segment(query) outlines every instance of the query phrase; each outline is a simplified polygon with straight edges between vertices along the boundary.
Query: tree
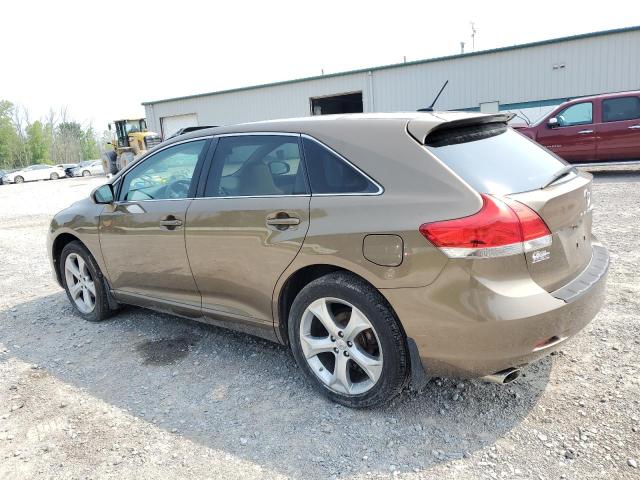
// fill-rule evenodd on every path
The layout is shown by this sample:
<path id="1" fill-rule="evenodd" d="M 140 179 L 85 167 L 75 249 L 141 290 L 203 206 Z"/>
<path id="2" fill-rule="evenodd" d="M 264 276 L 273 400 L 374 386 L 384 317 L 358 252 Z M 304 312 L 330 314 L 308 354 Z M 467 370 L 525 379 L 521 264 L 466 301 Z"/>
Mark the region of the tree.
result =
<path id="1" fill-rule="evenodd" d="M 96 133 L 90 124 L 83 133 L 81 148 L 83 159 L 84 160 L 96 159 L 100 158 L 100 150 L 96 136 L 97 137 Z"/>
<path id="2" fill-rule="evenodd" d="M 26 130 L 27 140 L 26 139 L 28 153 L 30 157 L 31 163 L 45 163 L 50 161 L 49 154 L 49 140 L 44 125 L 39 121 L 35 121 L 35 122 L 27 126 Z"/>
<path id="3" fill-rule="evenodd" d="M 82 144 L 84 137 L 84 131 L 79 123 L 65 120 L 58 125 L 55 132 L 56 146 L 54 159 L 55 163 L 77 163 L 82 161 Z"/>
<path id="4" fill-rule="evenodd" d="M 15 154 L 18 149 L 19 139 L 16 133 L 12 120 L 14 111 L 14 107 L 11 102 L 4 100 L 0 100 L 0 167 L 10 168 L 14 166 L 14 160 Z"/>

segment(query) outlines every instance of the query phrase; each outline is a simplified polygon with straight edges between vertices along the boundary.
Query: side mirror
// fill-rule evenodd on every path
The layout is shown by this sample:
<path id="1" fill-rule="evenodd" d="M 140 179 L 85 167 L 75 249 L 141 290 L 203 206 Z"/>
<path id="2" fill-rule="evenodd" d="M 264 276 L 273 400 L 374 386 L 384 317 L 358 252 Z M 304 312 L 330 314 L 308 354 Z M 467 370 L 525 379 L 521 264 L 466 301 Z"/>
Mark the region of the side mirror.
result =
<path id="1" fill-rule="evenodd" d="M 272 175 L 277 176 L 283 175 L 289 172 L 290 168 L 289 164 L 283 161 L 274 161 L 269 163 L 269 168 L 271 172 Z"/>
<path id="2" fill-rule="evenodd" d="M 110 131 L 112 130 L 112 126 L 111 123 L 108 123 L 108 130 Z"/>
<path id="3" fill-rule="evenodd" d="M 111 184 L 106 184 L 97 188 L 92 192 L 91 197 L 96 204 L 110 204 L 114 202 L 114 195 L 113 188 Z"/>
<path id="4" fill-rule="evenodd" d="M 557 118 L 555 117 L 553 117 L 549 119 L 547 125 L 550 128 L 556 128 L 559 126 L 559 122 Z"/>

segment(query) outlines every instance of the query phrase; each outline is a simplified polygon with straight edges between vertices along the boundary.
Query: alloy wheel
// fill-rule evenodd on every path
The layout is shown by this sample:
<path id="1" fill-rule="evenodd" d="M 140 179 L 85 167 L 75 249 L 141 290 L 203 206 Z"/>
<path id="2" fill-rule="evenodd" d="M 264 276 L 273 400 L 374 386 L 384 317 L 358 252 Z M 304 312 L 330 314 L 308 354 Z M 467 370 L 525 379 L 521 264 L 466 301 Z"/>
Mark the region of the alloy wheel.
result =
<path id="1" fill-rule="evenodd" d="M 65 260 L 65 278 L 67 287 L 71 297 L 79 310 L 83 313 L 90 313 L 94 310 L 96 301 L 96 287 L 90 271 L 84 259 L 79 255 L 75 253 L 70 253 Z"/>
<path id="2" fill-rule="evenodd" d="M 326 297 L 315 300 L 305 309 L 300 325 L 300 340 L 303 353 L 308 365 L 321 382 L 330 389 L 341 394 L 356 395 L 364 393 L 373 388 L 382 374 L 383 362 L 383 355 L 380 341 L 372 324 L 364 313 L 351 304 L 340 299 Z"/>

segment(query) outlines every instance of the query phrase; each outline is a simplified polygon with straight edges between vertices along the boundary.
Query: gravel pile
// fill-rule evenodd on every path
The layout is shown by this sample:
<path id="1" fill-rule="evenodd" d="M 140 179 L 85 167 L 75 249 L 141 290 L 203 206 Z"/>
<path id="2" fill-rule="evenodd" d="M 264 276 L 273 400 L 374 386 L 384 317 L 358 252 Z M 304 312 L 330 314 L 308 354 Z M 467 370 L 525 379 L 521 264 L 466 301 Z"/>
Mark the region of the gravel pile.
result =
<path id="1" fill-rule="evenodd" d="M 596 319 L 560 352 L 526 369 L 522 378 L 505 387 L 474 381 L 433 379 L 422 392 L 408 392 L 383 410 L 354 411 L 329 403 L 310 389 L 286 348 L 252 337 L 137 308 L 126 308 L 118 317 L 101 324 L 86 323 L 74 316 L 63 292 L 52 279 L 44 245 L 50 215 L 88 192 L 105 179 L 75 179 L 0 187 L 0 459 L 0 479 L 45 478 L 210 478 L 239 479 L 275 478 L 538 479 L 640 479 L 640 248 L 640 186 L 637 176 L 621 181 L 604 176 L 594 187 L 595 232 L 611 249 L 612 262 L 606 305 Z"/>

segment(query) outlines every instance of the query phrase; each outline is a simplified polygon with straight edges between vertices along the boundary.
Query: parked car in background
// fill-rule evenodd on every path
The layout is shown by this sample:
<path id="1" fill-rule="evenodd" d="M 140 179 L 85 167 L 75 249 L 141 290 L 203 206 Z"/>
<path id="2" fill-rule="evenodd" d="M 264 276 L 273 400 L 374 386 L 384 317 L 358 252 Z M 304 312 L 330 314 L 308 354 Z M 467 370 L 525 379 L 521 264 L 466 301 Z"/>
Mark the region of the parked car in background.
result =
<path id="1" fill-rule="evenodd" d="M 85 177 L 95 175 L 103 175 L 104 172 L 101 160 L 90 160 L 82 162 L 70 170 L 70 176 L 77 177 L 81 176 Z"/>
<path id="2" fill-rule="evenodd" d="M 67 177 L 70 177 L 70 170 L 78 166 L 78 163 L 62 163 L 64 164 L 59 164 L 55 166 L 62 168 L 64 170 Z"/>
<path id="3" fill-rule="evenodd" d="M 0 185 L 2 185 L 4 183 L 3 178 L 4 176 L 13 171 L 14 170 L 4 170 L 0 169 Z"/>
<path id="4" fill-rule="evenodd" d="M 564 103 L 557 107 L 553 111 L 531 126 L 513 125 L 518 131 L 539 143 L 570 163 L 578 163 L 640 160 L 640 91 L 618 93 L 579 98 Z"/>
<path id="5" fill-rule="evenodd" d="M 14 171 L 3 176 L 2 179 L 3 183 L 22 183 L 27 181 L 46 180 L 56 180 L 66 176 L 65 172 L 61 167 L 41 164 L 36 164 Z"/>
<path id="6" fill-rule="evenodd" d="M 87 197 L 57 214 L 51 222 L 47 246 L 55 275 L 78 315 L 89 321 L 102 321 L 117 311 L 119 304 L 133 304 L 251 333 L 289 345 L 302 371 L 328 398 L 353 408 L 383 404 L 402 391 L 410 377 L 418 388 L 428 376 L 479 377 L 505 384 L 518 377 L 520 368 L 562 347 L 594 317 L 603 302 L 609 258 L 607 250 L 592 234 L 592 175 L 579 171 L 506 126 L 510 116 L 439 112 L 435 113 L 342 115 L 252 123 L 200 130 L 170 139 L 123 170 Z"/>

